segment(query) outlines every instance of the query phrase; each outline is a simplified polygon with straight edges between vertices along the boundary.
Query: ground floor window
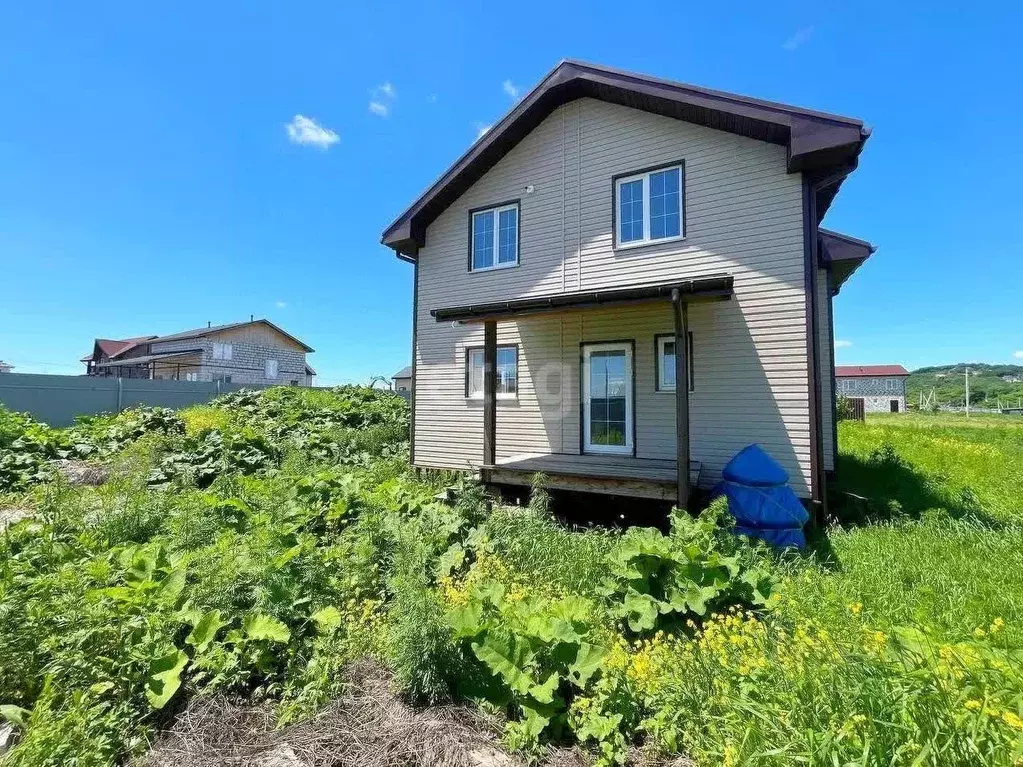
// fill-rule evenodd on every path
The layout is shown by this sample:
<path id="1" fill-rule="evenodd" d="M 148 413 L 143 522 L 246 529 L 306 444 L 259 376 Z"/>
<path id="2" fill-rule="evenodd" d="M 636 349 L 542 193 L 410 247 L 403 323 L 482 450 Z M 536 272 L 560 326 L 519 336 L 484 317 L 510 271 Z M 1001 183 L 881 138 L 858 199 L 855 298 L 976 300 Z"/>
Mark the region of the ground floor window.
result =
<path id="1" fill-rule="evenodd" d="M 675 338 L 674 334 L 655 335 L 656 359 L 656 391 L 672 392 L 676 389 L 675 376 Z M 687 369 L 689 390 L 694 392 L 695 388 L 694 358 L 693 351 L 693 333 L 689 330 L 687 337 L 688 365 Z"/>
<path id="2" fill-rule="evenodd" d="M 517 397 L 517 381 L 518 345 L 499 345 L 497 349 L 496 384 L 497 398 L 502 399 Z M 485 366 L 483 347 L 473 347 L 466 350 L 465 396 L 472 399 L 482 399 L 484 391 L 484 374 Z"/>
<path id="3" fill-rule="evenodd" d="M 583 452 L 632 454 L 634 448 L 633 381 L 633 342 L 622 342 L 583 344 L 582 398 L 583 402 Z"/>

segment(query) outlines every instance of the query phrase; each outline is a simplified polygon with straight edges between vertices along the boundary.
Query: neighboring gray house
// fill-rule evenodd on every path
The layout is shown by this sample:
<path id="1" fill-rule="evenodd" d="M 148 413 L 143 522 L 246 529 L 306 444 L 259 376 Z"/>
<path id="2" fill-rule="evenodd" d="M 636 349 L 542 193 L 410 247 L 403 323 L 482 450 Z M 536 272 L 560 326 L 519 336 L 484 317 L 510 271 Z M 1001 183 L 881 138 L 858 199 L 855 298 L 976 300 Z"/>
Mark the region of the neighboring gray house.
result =
<path id="1" fill-rule="evenodd" d="M 533 472 L 545 471 L 551 487 L 665 499 L 686 507 L 693 482 L 709 488 L 738 450 L 757 441 L 787 468 L 793 489 L 803 498 L 824 501 L 824 473 L 834 468 L 832 296 L 873 250 L 871 244 L 818 228 L 843 179 L 854 169 L 869 132 L 860 121 L 566 60 L 560 64 L 416 200 L 382 235 L 382 242 L 414 266 L 412 440 L 414 465 L 459 471 L 471 466 L 490 483 L 528 485 Z"/>
<path id="2" fill-rule="evenodd" d="M 852 399 L 863 399 L 865 412 L 883 412 L 897 413 L 906 411 L 906 381 L 910 373 L 900 365 L 870 365 L 866 366 L 839 366 L 835 368 L 836 389 L 837 395 Z"/>
<path id="3" fill-rule="evenodd" d="M 87 366 L 87 375 L 197 381 L 222 381 L 228 383 L 311 386 L 315 371 L 306 363 L 306 357 L 313 349 L 267 320 L 261 320 L 207 327 L 164 336 L 147 336 L 125 340 L 95 339 L 93 355 L 83 358 Z"/>
<path id="4" fill-rule="evenodd" d="M 412 366 L 406 366 L 392 376 L 393 390 L 397 392 L 411 392 L 412 388 Z"/>

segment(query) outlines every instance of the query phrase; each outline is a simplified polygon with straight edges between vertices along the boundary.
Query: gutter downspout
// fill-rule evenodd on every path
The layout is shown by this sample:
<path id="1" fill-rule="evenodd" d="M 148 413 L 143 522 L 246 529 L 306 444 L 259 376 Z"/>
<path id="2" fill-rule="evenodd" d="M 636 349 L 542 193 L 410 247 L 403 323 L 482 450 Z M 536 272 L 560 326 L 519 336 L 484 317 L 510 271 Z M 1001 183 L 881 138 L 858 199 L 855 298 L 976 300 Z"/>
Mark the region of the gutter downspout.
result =
<path id="1" fill-rule="evenodd" d="M 811 501 L 818 509 L 814 523 L 821 524 L 827 519 L 828 511 L 823 451 L 822 420 L 821 363 L 819 356 L 820 329 L 818 315 L 817 296 L 819 263 L 819 226 L 817 200 L 818 194 L 823 190 L 842 181 L 856 168 L 854 160 L 849 165 L 830 175 L 815 179 L 804 176 L 805 286 L 806 290 L 808 374 L 811 435 Z"/>

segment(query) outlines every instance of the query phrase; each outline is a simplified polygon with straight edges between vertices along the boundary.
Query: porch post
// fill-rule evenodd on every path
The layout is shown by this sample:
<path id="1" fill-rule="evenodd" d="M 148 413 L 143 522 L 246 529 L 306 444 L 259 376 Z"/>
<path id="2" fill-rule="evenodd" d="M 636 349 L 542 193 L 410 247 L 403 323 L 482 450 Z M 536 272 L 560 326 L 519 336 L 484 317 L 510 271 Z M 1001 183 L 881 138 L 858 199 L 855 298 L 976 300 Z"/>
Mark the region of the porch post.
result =
<path id="1" fill-rule="evenodd" d="M 689 443 L 688 348 L 687 309 L 682 301 L 680 291 L 676 288 L 671 291 L 674 325 L 676 412 L 677 461 L 677 495 L 676 504 L 679 509 L 687 510 L 689 502 L 689 462 L 690 458 Z"/>
<path id="2" fill-rule="evenodd" d="M 496 458 L 496 326 L 495 319 L 484 322 L 484 370 L 483 393 L 483 465 L 494 465 Z"/>

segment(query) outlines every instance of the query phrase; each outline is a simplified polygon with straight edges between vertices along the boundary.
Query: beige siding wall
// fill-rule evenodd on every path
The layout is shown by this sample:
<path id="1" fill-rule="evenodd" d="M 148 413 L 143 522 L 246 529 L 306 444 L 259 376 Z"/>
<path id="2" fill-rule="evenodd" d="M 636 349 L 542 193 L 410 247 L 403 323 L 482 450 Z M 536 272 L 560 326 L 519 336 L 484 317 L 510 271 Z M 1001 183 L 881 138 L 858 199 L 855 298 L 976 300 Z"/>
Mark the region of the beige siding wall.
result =
<path id="1" fill-rule="evenodd" d="M 827 271 L 820 268 L 817 278 L 817 307 L 819 334 L 817 353 L 820 361 L 822 418 L 821 438 L 823 442 L 824 469 L 832 472 L 835 468 L 834 441 L 834 373 L 832 362 L 834 336 L 830 321 L 829 307 L 831 300 L 827 285 Z"/>
<path id="2" fill-rule="evenodd" d="M 482 404 L 464 399 L 464 348 L 482 343 L 482 328 L 436 323 L 430 309 L 477 302 L 730 273 L 736 278 L 734 301 L 692 308 L 698 382 L 693 400 L 692 453 L 706 465 L 710 479 L 733 453 L 750 442 L 762 442 L 790 471 L 796 491 L 805 494 L 809 479 L 809 432 L 803 260 L 801 178 L 786 173 L 784 148 L 585 98 L 559 108 L 429 226 L 419 260 L 416 419 L 416 463 L 425 466 L 467 468 L 482 455 Z M 674 398 L 653 393 L 653 333 L 671 330 L 669 309 L 664 305 L 541 317 L 498 325 L 498 343 L 520 343 L 520 394 L 517 401 L 499 403 L 497 443 L 499 454 L 578 451 L 578 360 L 580 340 L 636 339 L 638 452 L 645 457 L 673 457 Z M 612 175 L 683 158 L 686 164 L 686 237 L 683 241 L 623 251 L 613 249 Z M 520 267 L 480 273 L 468 273 L 468 209 L 516 198 L 521 198 Z M 561 377 L 561 393 L 555 405 L 546 393 Z"/>

